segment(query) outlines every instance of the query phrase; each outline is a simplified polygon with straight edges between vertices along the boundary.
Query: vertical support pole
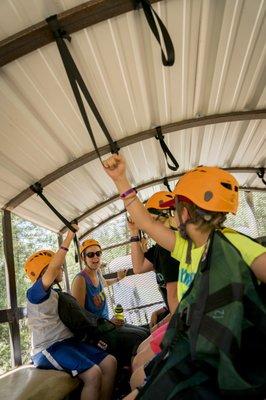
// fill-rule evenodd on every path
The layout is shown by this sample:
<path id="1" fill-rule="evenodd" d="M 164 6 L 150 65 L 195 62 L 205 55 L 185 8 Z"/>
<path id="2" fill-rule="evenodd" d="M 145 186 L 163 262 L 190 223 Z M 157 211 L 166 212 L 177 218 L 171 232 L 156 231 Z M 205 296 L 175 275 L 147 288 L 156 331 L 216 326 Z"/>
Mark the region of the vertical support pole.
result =
<path id="1" fill-rule="evenodd" d="M 82 261 L 80 252 L 79 243 L 76 235 L 74 238 L 75 254 L 75 258 L 77 257 L 76 263 L 78 260 L 79 265 L 80 269 L 81 272 L 83 268 Z"/>
<path id="2" fill-rule="evenodd" d="M 10 211 L 4 210 L 3 213 L 2 225 L 3 229 L 3 240 L 4 252 L 6 263 L 5 262 L 6 276 L 7 296 L 8 306 L 12 311 L 12 317 L 9 322 L 9 328 L 11 351 L 11 358 L 12 368 L 16 367 L 22 364 L 20 339 L 19 320 L 18 314 L 17 295 L 16 289 L 15 270 L 13 247 L 12 229 L 11 220 L 11 216 Z"/>
<path id="3" fill-rule="evenodd" d="M 64 270 L 64 274 L 66 287 L 67 292 L 70 293 L 70 286 L 68 273 L 66 260 L 63 265 Z M 58 234 L 58 240 L 59 248 L 62 244 L 63 240 L 63 236 L 62 234 Z"/>
<path id="4" fill-rule="evenodd" d="M 249 208 L 247 212 L 248 214 L 249 221 L 249 225 L 250 229 L 254 232 L 254 236 L 257 237 L 259 236 L 259 228 L 257 223 L 255 209 L 254 204 L 253 195 L 252 191 L 245 191 L 244 193 L 246 202 Z"/>

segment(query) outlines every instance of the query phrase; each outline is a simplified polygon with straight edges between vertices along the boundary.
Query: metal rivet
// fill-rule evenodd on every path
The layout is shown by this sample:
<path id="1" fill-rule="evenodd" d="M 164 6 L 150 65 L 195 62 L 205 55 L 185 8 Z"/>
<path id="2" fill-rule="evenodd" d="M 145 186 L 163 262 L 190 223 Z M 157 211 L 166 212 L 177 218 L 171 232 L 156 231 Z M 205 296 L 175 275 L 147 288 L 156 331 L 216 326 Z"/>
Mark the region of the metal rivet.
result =
<path id="1" fill-rule="evenodd" d="M 210 191 L 208 191 L 204 193 L 204 200 L 206 201 L 210 201 L 213 197 L 213 193 Z"/>

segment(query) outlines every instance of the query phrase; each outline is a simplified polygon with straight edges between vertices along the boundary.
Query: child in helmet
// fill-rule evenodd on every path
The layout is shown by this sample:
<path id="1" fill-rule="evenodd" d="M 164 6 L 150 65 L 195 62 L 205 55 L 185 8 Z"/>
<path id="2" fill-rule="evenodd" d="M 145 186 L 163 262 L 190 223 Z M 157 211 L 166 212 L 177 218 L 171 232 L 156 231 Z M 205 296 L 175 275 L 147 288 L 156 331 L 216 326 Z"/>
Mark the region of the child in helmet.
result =
<path id="1" fill-rule="evenodd" d="M 180 306 L 183 298 L 190 288 L 198 269 L 200 262 L 206 257 L 212 233 L 216 231 L 221 231 L 225 237 L 238 251 L 240 255 L 259 281 L 266 282 L 266 252 L 264 247 L 257 243 L 233 230 L 222 228 L 227 213 L 236 213 L 238 206 L 238 183 L 232 175 L 227 172 L 215 167 L 198 167 L 186 173 L 178 182 L 173 192 L 175 196 L 177 224 L 179 228 L 178 232 L 173 231 L 152 219 L 136 196 L 136 191 L 131 186 L 126 177 L 126 166 L 123 157 L 118 155 L 114 155 L 104 162 L 106 173 L 112 178 L 120 193 L 126 207 L 135 223 L 144 231 L 148 233 L 153 239 L 163 247 L 171 252 L 173 257 L 180 261 L 177 294 Z M 128 399 L 134 398 L 133 393 Z M 168 205 L 173 204 L 172 199 Z M 226 254 L 222 255 L 226 260 Z M 163 207 L 168 204 L 164 202 Z"/>
<path id="2" fill-rule="evenodd" d="M 113 356 L 109 355 L 100 349 L 85 343 L 80 342 L 74 339 L 72 332 L 66 327 L 60 319 L 58 313 L 58 293 L 51 287 L 62 281 L 63 271 L 63 265 L 67 251 L 74 236 L 73 232 L 69 230 L 66 237 L 58 251 L 55 253 L 49 250 L 42 250 L 35 253 L 25 262 L 25 270 L 33 285 L 27 292 L 27 307 L 28 323 L 32 333 L 32 359 L 36 367 L 43 369 L 50 369 L 63 370 L 71 374 L 80 378 L 84 384 L 81 395 L 81 399 L 110 399 L 112 391 L 116 370 L 116 360 Z M 73 225 L 76 230 L 77 226 Z"/>

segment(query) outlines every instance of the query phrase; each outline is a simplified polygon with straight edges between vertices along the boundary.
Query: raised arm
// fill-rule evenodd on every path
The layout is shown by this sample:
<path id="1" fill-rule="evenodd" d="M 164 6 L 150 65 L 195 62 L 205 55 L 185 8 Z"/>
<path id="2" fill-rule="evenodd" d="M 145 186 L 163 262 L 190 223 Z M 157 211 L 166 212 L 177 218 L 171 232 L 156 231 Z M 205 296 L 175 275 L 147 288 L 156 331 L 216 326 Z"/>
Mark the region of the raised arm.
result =
<path id="1" fill-rule="evenodd" d="M 150 261 L 145 258 L 143 249 L 140 241 L 133 241 L 135 242 L 131 242 L 131 258 L 132 262 L 133 270 L 135 274 L 139 274 L 151 271 L 153 271 L 153 265 Z M 134 237 L 138 238 L 139 232 L 139 231 L 135 223 L 131 221 L 128 221 L 128 228 L 130 232 L 131 238 Z"/>
<path id="2" fill-rule="evenodd" d="M 165 227 L 159 222 L 152 219 L 148 212 L 138 198 L 134 193 L 131 193 L 123 199 L 126 208 L 129 212 L 133 220 L 139 228 L 144 231 L 159 244 L 166 249 L 170 251 L 173 251 L 175 243 L 175 235 L 173 231 Z M 113 155 L 104 162 L 104 168 L 106 172 L 115 184 L 120 194 L 127 192 L 131 187 L 131 186 L 126 176 L 126 165 L 123 157 L 119 155 Z"/>
<path id="3" fill-rule="evenodd" d="M 69 230 L 66 237 L 58 251 L 56 252 L 42 277 L 42 282 L 45 289 L 46 290 L 53 284 L 58 274 L 62 268 L 64 263 L 67 250 L 69 247 L 75 234 L 75 233 L 70 230 Z M 78 230 L 78 226 L 77 225 L 73 225 L 73 227 L 77 230 Z"/>

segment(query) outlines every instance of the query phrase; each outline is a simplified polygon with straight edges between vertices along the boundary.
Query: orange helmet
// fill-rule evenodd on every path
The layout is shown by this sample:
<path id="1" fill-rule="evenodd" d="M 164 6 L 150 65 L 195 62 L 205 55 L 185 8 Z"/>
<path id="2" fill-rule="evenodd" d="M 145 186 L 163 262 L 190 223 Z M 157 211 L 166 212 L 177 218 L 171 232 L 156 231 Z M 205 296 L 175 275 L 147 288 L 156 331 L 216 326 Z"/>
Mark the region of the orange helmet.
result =
<path id="1" fill-rule="evenodd" d="M 173 207 L 166 204 L 164 207 L 164 203 L 166 203 L 172 200 L 174 200 L 174 196 L 171 192 L 165 191 L 159 191 L 151 196 L 146 203 L 145 206 L 148 211 L 151 212 L 154 210 L 160 211 L 164 210 L 168 210 Z"/>
<path id="2" fill-rule="evenodd" d="M 235 214 L 238 207 L 238 195 L 239 185 L 236 179 L 231 174 L 226 171 L 216 167 L 200 166 L 189 171 L 180 178 L 173 191 L 174 196 L 181 196 L 185 197 L 201 208 L 208 211 L 229 213 L 228 212 Z"/>
<path id="3" fill-rule="evenodd" d="M 53 251 L 49 250 L 40 250 L 31 255 L 27 260 L 24 267 L 26 273 L 29 278 L 33 283 L 37 280 L 44 268 L 48 266 L 51 260 L 55 253 Z"/>
<path id="4" fill-rule="evenodd" d="M 92 246 L 96 246 L 100 247 L 101 250 L 101 246 L 98 241 L 97 241 L 93 239 L 88 239 L 84 241 L 83 241 L 80 247 L 80 253 L 81 253 L 88 247 Z"/>

